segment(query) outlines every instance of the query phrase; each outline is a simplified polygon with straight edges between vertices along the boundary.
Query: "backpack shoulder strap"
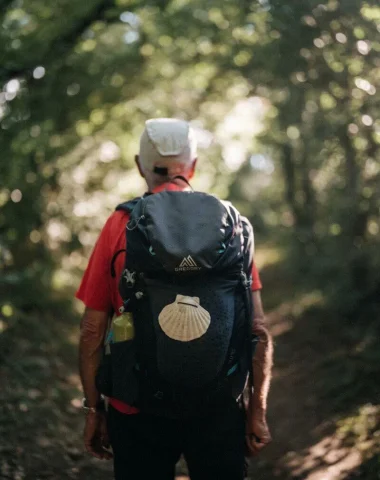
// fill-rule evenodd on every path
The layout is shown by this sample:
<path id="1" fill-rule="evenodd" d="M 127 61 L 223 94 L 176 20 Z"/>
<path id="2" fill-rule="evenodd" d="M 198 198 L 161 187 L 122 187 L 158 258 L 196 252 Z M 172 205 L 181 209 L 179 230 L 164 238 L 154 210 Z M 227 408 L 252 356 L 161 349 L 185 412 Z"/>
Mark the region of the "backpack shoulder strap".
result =
<path id="1" fill-rule="evenodd" d="M 128 213 L 131 213 L 134 208 L 137 204 L 143 197 L 137 197 L 133 199 L 122 203 L 118 205 L 117 206 L 115 210 L 116 211 L 124 211 Z"/>
<path id="2" fill-rule="evenodd" d="M 137 197 L 131 200 L 122 203 L 118 205 L 117 206 L 115 210 L 117 211 L 121 210 L 126 212 L 131 213 L 135 207 L 139 202 L 141 200 L 153 194 L 150 192 L 146 192 L 141 197 Z"/>
<path id="3" fill-rule="evenodd" d="M 253 228 L 250 222 L 247 218 L 242 216 L 241 219 L 243 228 L 244 246 L 244 272 L 249 276 L 251 275 L 254 253 L 254 235 Z"/>
<path id="4" fill-rule="evenodd" d="M 118 205 L 115 209 L 115 211 L 124 211 L 128 213 L 131 213 L 139 201 L 143 198 L 149 194 L 147 193 L 141 197 L 137 197 L 131 200 L 122 203 Z M 126 249 L 121 249 L 117 251 L 116 251 L 112 258 L 111 263 L 111 274 L 112 278 L 115 278 L 116 276 L 115 266 L 115 262 L 119 254 L 126 251 Z"/>

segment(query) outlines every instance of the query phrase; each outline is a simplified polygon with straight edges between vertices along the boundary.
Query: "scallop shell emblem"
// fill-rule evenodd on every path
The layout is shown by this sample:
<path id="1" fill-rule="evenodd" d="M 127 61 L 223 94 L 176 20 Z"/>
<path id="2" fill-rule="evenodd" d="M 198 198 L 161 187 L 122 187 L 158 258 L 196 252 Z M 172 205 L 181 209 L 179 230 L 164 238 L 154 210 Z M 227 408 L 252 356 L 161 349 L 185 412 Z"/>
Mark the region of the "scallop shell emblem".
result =
<path id="1" fill-rule="evenodd" d="M 187 342 L 201 337 L 206 333 L 210 325 L 211 317 L 208 311 L 201 307 L 199 298 L 181 295 L 177 295 L 174 303 L 167 305 L 161 312 L 158 318 L 161 328 L 166 335 L 172 339 L 183 342 Z"/>

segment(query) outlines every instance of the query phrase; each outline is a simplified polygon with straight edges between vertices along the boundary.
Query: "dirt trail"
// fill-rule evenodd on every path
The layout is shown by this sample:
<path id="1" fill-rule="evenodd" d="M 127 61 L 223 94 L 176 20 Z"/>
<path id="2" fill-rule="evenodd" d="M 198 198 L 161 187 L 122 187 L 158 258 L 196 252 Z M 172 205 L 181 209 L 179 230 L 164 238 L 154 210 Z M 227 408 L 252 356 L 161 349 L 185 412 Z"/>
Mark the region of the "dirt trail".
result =
<path id="1" fill-rule="evenodd" d="M 272 480 L 276 478 L 283 480 L 339 480 L 355 478 L 374 480 L 380 478 L 380 473 L 361 473 L 360 465 L 366 457 L 372 460 L 380 453 L 380 409 L 378 405 L 364 404 L 365 396 L 349 394 L 350 384 L 356 383 L 351 375 L 348 381 L 341 377 L 350 373 L 348 360 L 357 346 L 358 340 L 344 335 L 344 326 L 325 315 L 326 311 L 320 307 L 321 298 L 317 292 L 311 292 L 290 303 L 285 303 L 267 315 L 267 321 L 275 342 L 275 363 L 269 402 L 268 417 L 274 441 L 251 465 L 251 478 L 257 480 Z M 343 424 L 341 419 L 357 409 L 361 411 L 363 424 L 361 434 L 356 431 L 360 422 L 354 423 L 357 419 L 352 420 L 352 432 L 349 427 L 349 421 Z M 380 463 L 375 471 L 380 472 Z"/>
<path id="2" fill-rule="evenodd" d="M 16 349 L 9 352 L 3 342 L 4 359 L 0 367 L 0 376 L 3 387 L 0 393 L 0 478 L 19 480 L 65 479 L 104 480 L 111 477 L 111 464 L 93 459 L 84 453 L 81 438 L 83 416 L 80 408 L 76 356 L 76 326 L 61 327 L 66 324 L 61 318 L 56 329 L 50 319 L 49 329 L 27 338 L 21 336 Z M 276 343 L 276 353 L 274 373 L 269 405 L 269 421 L 274 439 L 274 443 L 251 464 L 251 476 L 256 480 L 291 480 L 338 480 L 347 478 L 345 472 L 354 469 L 362 459 L 354 447 L 344 444 L 335 431 L 335 417 L 322 395 L 325 371 L 320 368 L 328 354 L 341 355 L 345 348 L 334 331 L 334 327 L 317 311 L 305 314 L 301 311 L 319 302 L 318 296 L 308 295 L 300 301 L 284 304 L 268 314 L 268 322 Z M 12 335 L 17 334 L 18 328 L 17 324 Z M 63 344 L 62 338 L 69 338 L 68 342 Z M 182 467 L 178 473 L 186 474 Z"/>

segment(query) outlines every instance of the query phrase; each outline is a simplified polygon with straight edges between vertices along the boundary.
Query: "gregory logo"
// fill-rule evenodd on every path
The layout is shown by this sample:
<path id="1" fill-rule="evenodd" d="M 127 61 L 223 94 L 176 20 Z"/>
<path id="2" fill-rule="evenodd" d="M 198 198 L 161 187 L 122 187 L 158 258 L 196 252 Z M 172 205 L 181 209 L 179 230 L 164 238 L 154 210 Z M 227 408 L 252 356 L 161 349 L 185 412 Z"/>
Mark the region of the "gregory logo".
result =
<path id="1" fill-rule="evenodd" d="M 184 257 L 179 266 L 175 268 L 175 271 L 194 271 L 201 270 L 201 267 L 198 267 L 196 263 L 190 255 L 188 257 Z"/>

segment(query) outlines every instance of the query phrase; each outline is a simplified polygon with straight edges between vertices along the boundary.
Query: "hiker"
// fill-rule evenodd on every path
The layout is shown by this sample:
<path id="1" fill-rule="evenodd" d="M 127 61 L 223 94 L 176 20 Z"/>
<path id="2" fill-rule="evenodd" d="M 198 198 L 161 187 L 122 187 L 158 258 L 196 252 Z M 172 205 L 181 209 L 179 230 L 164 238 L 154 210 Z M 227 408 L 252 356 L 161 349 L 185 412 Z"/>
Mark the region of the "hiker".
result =
<path id="1" fill-rule="evenodd" d="M 231 205 L 205 193 L 193 192 L 189 183 L 195 172 L 197 159 L 195 134 L 187 122 L 174 119 L 147 120 L 135 164 L 148 186 L 148 193 L 141 198 L 120 205 L 107 221 L 98 239 L 76 296 L 86 307 L 81 324 L 79 355 L 80 371 L 84 393 L 83 406 L 86 412 L 84 441 L 87 452 L 100 459 L 113 459 L 115 480 L 174 480 L 176 463 L 183 453 L 192 480 L 243 480 L 245 472 L 245 456 L 255 455 L 272 440 L 266 421 L 266 404 L 270 381 L 272 354 L 271 339 L 265 327 L 260 293 L 261 283 L 253 259 L 253 241 L 251 225 Z M 246 402 L 241 401 L 243 388 L 249 394 Z M 127 322 L 121 330 L 116 328 L 124 318 Z M 104 396 L 108 405 L 105 409 Z"/>

